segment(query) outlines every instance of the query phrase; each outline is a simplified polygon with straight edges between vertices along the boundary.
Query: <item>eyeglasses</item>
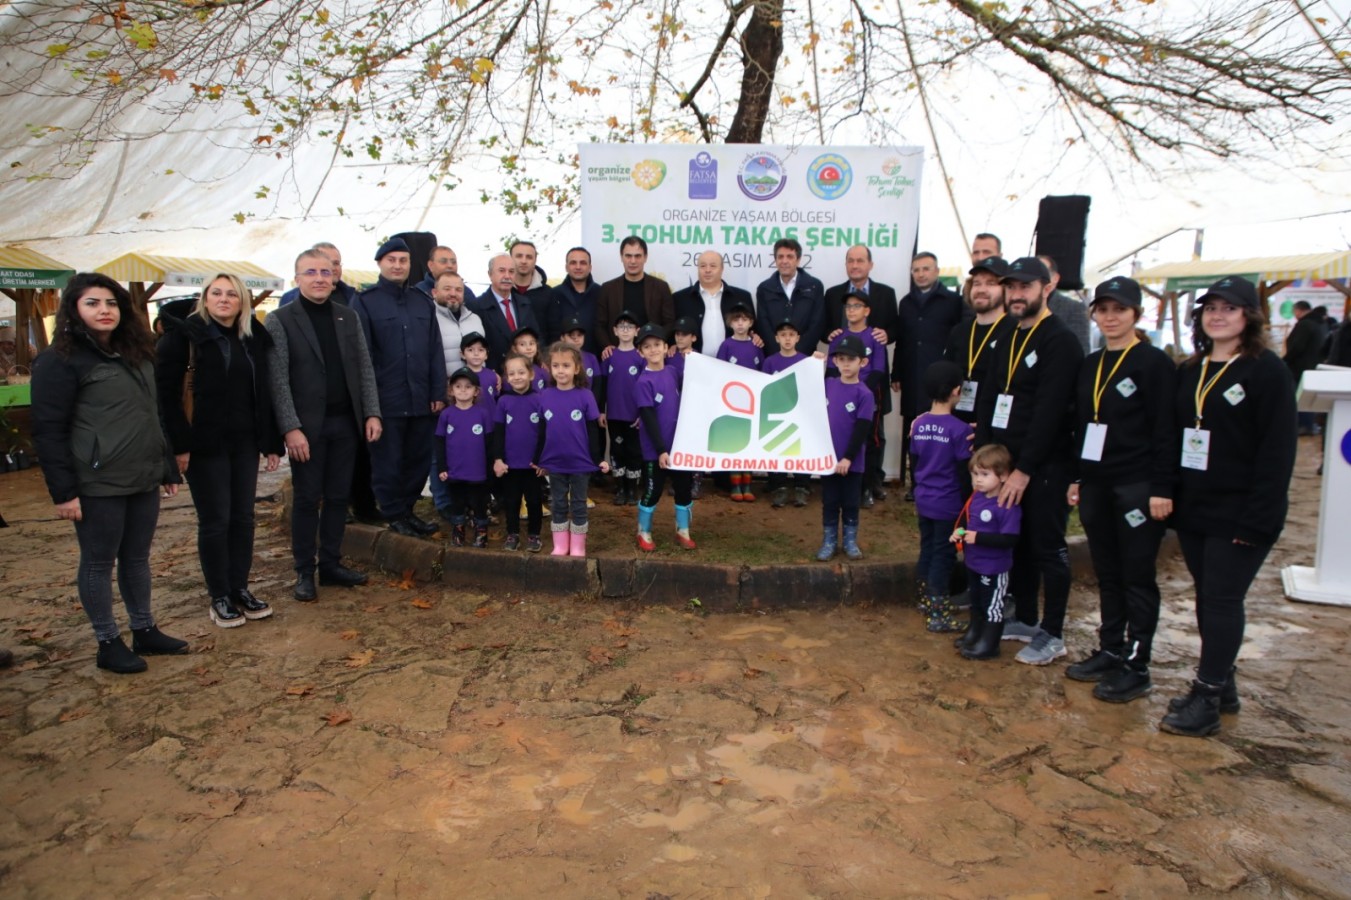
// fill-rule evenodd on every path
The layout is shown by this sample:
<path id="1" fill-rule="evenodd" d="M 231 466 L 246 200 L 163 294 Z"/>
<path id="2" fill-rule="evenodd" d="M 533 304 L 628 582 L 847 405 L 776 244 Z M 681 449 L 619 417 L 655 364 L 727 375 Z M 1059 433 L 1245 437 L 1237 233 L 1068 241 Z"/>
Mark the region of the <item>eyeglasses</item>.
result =
<path id="1" fill-rule="evenodd" d="M 855 302 L 852 302 L 844 304 L 844 309 L 862 309 L 867 308 L 865 304 Z"/>
<path id="2" fill-rule="evenodd" d="M 331 278 L 335 273 L 329 269 L 307 269 L 297 273 L 298 277 L 312 278 L 316 277 Z"/>

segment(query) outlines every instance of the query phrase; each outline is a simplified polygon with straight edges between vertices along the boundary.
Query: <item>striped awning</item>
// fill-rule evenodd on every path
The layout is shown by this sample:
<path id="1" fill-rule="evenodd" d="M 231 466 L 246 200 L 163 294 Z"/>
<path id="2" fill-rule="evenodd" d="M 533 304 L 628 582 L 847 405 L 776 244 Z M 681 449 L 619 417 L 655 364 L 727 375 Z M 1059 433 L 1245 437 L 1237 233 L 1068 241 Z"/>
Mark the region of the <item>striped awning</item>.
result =
<path id="1" fill-rule="evenodd" d="M 285 281 L 255 264 L 245 262 L 162 256 L 139 253 L 129 253 L 100 266 L 95 270 L 121 282 L 159 283 L 167 286 L 201 288 L 217 274 L 226 273 L 237 275 L 250 290 L 279 292 L 285 289 Z"/>
<path id="2" fill-rule="evenodd" d="M 1165 291 L 1184 291 L 1206 288 L 1215 281 L 1227 275 L 1239 275 L 1255 282 L 1291 281 L 1300 279 L 1317 280 L 1342 280 L 1351 278 L 1351 251 L 1337 251 L 1323 253 L 1227 260 L 1196 260 L 1158 265 L 1135 274 L 1135 279 L 1143 283 L 1165 282 Z"/>
<path id="3" fill-rule="evenodd" d="M 0 247 L 0 287 L 9 288 L 49 289 L 60 290 L 75 272 L 69 266 L 27 247 L 14 245 Z"/>
<path id="4" fill-rule="evenodd" d="M 378 271 L 348 269 L 344 267 L 343 272 L 343 281 L 358 290 L 373 286 L 377 283 L 379 276 Z"/>

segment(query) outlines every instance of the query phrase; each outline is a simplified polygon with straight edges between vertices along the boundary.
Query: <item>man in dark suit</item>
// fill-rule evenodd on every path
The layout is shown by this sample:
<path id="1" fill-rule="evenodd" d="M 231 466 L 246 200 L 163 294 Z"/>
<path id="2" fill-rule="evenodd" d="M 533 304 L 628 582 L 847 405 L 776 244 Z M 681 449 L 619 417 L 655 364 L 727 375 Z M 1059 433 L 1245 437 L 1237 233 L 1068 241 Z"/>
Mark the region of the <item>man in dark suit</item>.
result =
<path id="1" fill-rule="evenodd" d="M 625 274 L 602 284 L 599 294 L 596 321 L 596 339 L 602 349 L 602 358 L 607 358 L 616 341 L 613 329 L 616 320 L 621 312 L 628 312 L 639 327 L 651 322 L 667 329 L 674 324 L 675 318 L 670 287 L 664 280 L 644 273 L 648 252 L 647 243 L 641 238 L 631 234 L 621 242 L 620 252 Z"/>
<path id="2" fill-rule="evenodd" d="M 911 265 L 911 289 L 900 301 L 898 307 L 898 336 L 891 379 L 893 391 L 900 391 L 902 451 L 900 462 L 902 483 L 909 477 L 905 498 L 913 501 L 913 468 L 909 459 L 910 428 L 915 418 L 929 409 L 930 403 L 924 392 L 924 373 L 931 364 L 942 359 L 951 330 L 971 313 L 961 296 L 941 283 L 935 254 L 926 251 L 916 254 Z"/>
<path id="3" fill-rule="evenodd" d="M 869 307 L 868 321 L 874 340 L 885 346 L 894 343 L 898 337 L 897 298 L 893 287 L 870 280 L 873 263 L 870 248 L 865 245 L 855 245 L 847 251 L 845 259 L 847 282 L 828 289 L 825 294 L 825 315 L 828 341 L 844 326 L 844 303 L 850 295 L 861 295 L 867 299 Z M 887 496 L 884 485 L 885 475 L 883 467 L 886 443 L 881 423 L 883 417 L 892 410 L 890 393 L 884 389 L 887 381 L 887 358 L 882 356 L 883 389 L 878 400 L 878 432 L 875 445 L 869 443 L 862 501 L 865 506 L 871 506 L 873 498 L 884 501 Z"/>
<path id="4" fill-rule="evenodd" d="M 799 267 L 802 251 L 799 241 L 785 237 L 774 244 L 776 273 L 758 285 L 756 291 L 756 331 L 766 346 L 775 346 L 775 330 L 780 322 L 787 320 L 792 322 L 800 334 L 799 352 L 809 355 L 817 350 L 826 333 L 823 283 Z"/>
<path id="5" fill-rule="evenodd" d="M 731 330 L 726 324 L 727 313 L 736 305 L 743 305 L 748 309 L 754 309 L 749 291 L 725 284 L 723 280 L 724 266 L 722 256 L 715 251 L 705 251 L 697 257 L 698 282 L 676 292 L 672 296 L 676 319 L 691 319 L 699 325 L 693 349 L 706 355 L 715 356 L 724 340 L 731 335 Z M 764 346 L 759 335 L 753 333 L 752 337 L 757 346 Z"/>
<path id="6" fill-rule="evenodd" d="M 295 264 L 299 300 L 270 314 L 265 323 L 275 349 L 270 372 L 275 414 L 291 463 L 293 487 L 292 546 L 297 578 L 293 596 L 306 602 L 317 598 L 315 583 L 317 532 L 319 581 L 348 587 L 365 583 L 368 576 L 342 566 L 340 556 L 353 468 L 359 441 L 376 442 L 383 433 L 374 371 L 357 314 L 344 305 L 330 302 L 336 285 L 327 256 L 310 249 L 299 256 Z"/>
<path id="7" fill-rule="evenodd" d="M 482 320 L 489 351 L 487 367 L 500 373 L 506 355 L 510 351 L 512 335 L 520 328 L 529 327 L 543 333 L 530 300 L 514 290 L 514 268 L 512 258 L 504 253 L 490 258 L 488 270 L 491 288 L 479 296 L 476 305 L 472 308 Z"/>

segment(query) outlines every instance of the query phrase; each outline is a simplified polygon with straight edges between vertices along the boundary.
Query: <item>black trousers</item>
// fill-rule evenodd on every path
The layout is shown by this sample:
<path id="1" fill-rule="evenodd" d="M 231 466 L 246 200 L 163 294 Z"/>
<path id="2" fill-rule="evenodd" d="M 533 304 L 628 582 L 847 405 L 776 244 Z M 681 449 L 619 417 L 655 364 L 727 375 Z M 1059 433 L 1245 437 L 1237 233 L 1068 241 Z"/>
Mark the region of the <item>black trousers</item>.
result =
<path id="1" fill-rule="evenodd" d="M 192 453 L 186 473 L 198 519 L 198 551 L 208 595 L 214 599 L 247 588 L 252 564 L 255 528 L 254 509 L 260 454 L 255 446 L 247 446 L 215 453 Z"/>
<path id="2" fill-rule="evenodd" d="M 833 474 L 821 477 L 822 492 L 823 526 L 827 529 L 833 529 L 841 524 L 845 527 L 857 527 L 859 523 L 859 514 L 863 476 L 862 472 L 852 470 L 846 475 Z"/>
<path id="3" fill-rule="evenodd" d="M 527 536 L 539 536 L 541 532 L 542 516 L 543 479 L 530 468 L 508 469 L 507 474 L 499 479 L 506 522 L 506 533 L 511 534 L 520 534 L 520 504 L 524 497 L 527 513 Z"/>
<path id="4" fill-rule="evenodd" d="M 293 505 L 292 520 L 292 548 L 296 572 L 309 574 L 315 571 L 317 533 L 319 569 L 331 569 L 339 564 L 354 463 L 362 440 L 351 415 L 326 417 L 318 434 L 306 434 L 310 449 L 310 459 L 305 462 L 292 462 Z"/>
<path id="5" fill-rule="evenodd" d="M 612 468 L 617 476 L 621 474 L 631 479 L 637 479 L 641 477 L 643 463 L 641 446 L 636 423 L 608 420 L 608 426 L 613 460 Z"/>
<path id="6" fill-rule="evenodd" d="M 1010 592 L 1014 595 L 1016 619 L 1028 625 L 1038 624 L 1038 591 L 1044 591 L 1044 603 L 1040 620 L 1041 627 L 1055 637 L 1062 637 L 1071 579 L 1067 545 L 1065 539 L 1068 515 L 1067 493 L 1069 478 L 1056 466 L 1047 466 L 1032 475 L 1023 496 L 1021 531 L 1010 576 Z"/>
<path id="7" fill-rule="evenodd" d="M 1212 536 L 1197 532 L 1178 530 L 1178 537 L 1186 565 L 1195 583 L 1197 621 L 1201 639 L 1201 654 L 1198 676 L 1200 680 L 1213 685 L 1222 684 L 1227 678 L 1238 656 L 1246 625 L 1245 604 L 1246 594 L 1271 549 L 1270 545 L 1237 545 L 1229 538 Z"/>
<path id="8" fill-rule="evenodd" d="M 464 525 L 472 519 L 471 523 L 477 527 L 486 527 L 489 521 L 488 514 L 488 483 L 484 481 L 473 482 L 451 479 L 446 482 L 450 495 L 449 519 L 452 525 Z"/>
<path id="9" fill-rule="evenodd" d="M 689 506 L 692 502 L 693 473 L 689 471 L 663 469 L 656 460 L 644 460 L 641 479 L 642 493 L 639 502 L 642 507 L 655 508 L 660 501 L 668 475 L 672 483 L 675 506 Z"/>
<path id="10" fill-rule="evenodd" d="M 1079 509 L 1099 587 L 1101 617 L 1099 644 L 1101 649 L 1126 658 L 1138 666 L 1147 666 L 1151 658 L 1152 641 L 1159 617 L 1160 597 L 1156 576 L 1158 550 L 1166 529 L 1164 524 L 1149 517 L 1150 484 L 1146 482 L 1128 484 L 1081 484 Z"/>
<path id="11" fill-rule="evenodd" d="M 354 513 L 362 519 L 374 520 L 381 518 L 372 486 L 371 460 L 369 446 L 362 435 L 357 440 L 351 479 L 350 504 Z"/>
<path id="12" fill-rule="evenodd" d="M 393 417 L 384 419 L 381 439 L 370 445 L 372 472 L 372 486 L 382 514 L 389 522 L 404 518 L 411 514 L 427 479 L 427 448 L 431 446 L 437 417 L 427 415 L 421 416 Z"/>
<path id="13" fill-rule="evenodd" d="M 899 462 L 899 472 L 898 485 L 902 486 L 909 485 L 913 490 L 914 478 L 913 470 L 914 461 L 911 455 L 911 441 L 910 432 L 914 422 L 918 415 L 910 416 L 902 414 L 900 418 L 901 428 L 900 435 L 902 444 Z"/>

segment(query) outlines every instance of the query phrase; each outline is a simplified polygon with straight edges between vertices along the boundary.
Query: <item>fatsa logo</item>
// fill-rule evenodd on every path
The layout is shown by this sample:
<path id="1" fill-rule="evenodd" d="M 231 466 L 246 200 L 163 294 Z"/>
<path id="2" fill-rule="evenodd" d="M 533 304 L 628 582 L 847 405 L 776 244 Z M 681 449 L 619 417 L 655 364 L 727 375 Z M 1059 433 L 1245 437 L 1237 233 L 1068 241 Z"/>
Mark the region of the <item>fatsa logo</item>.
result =
<path id="1" fill-rule="evenodd" d="M 718 162 L 706 151 L 702 151 L 689 161 L 689 168 L 688 193 L 689 199 L 717 199 Z"/>

